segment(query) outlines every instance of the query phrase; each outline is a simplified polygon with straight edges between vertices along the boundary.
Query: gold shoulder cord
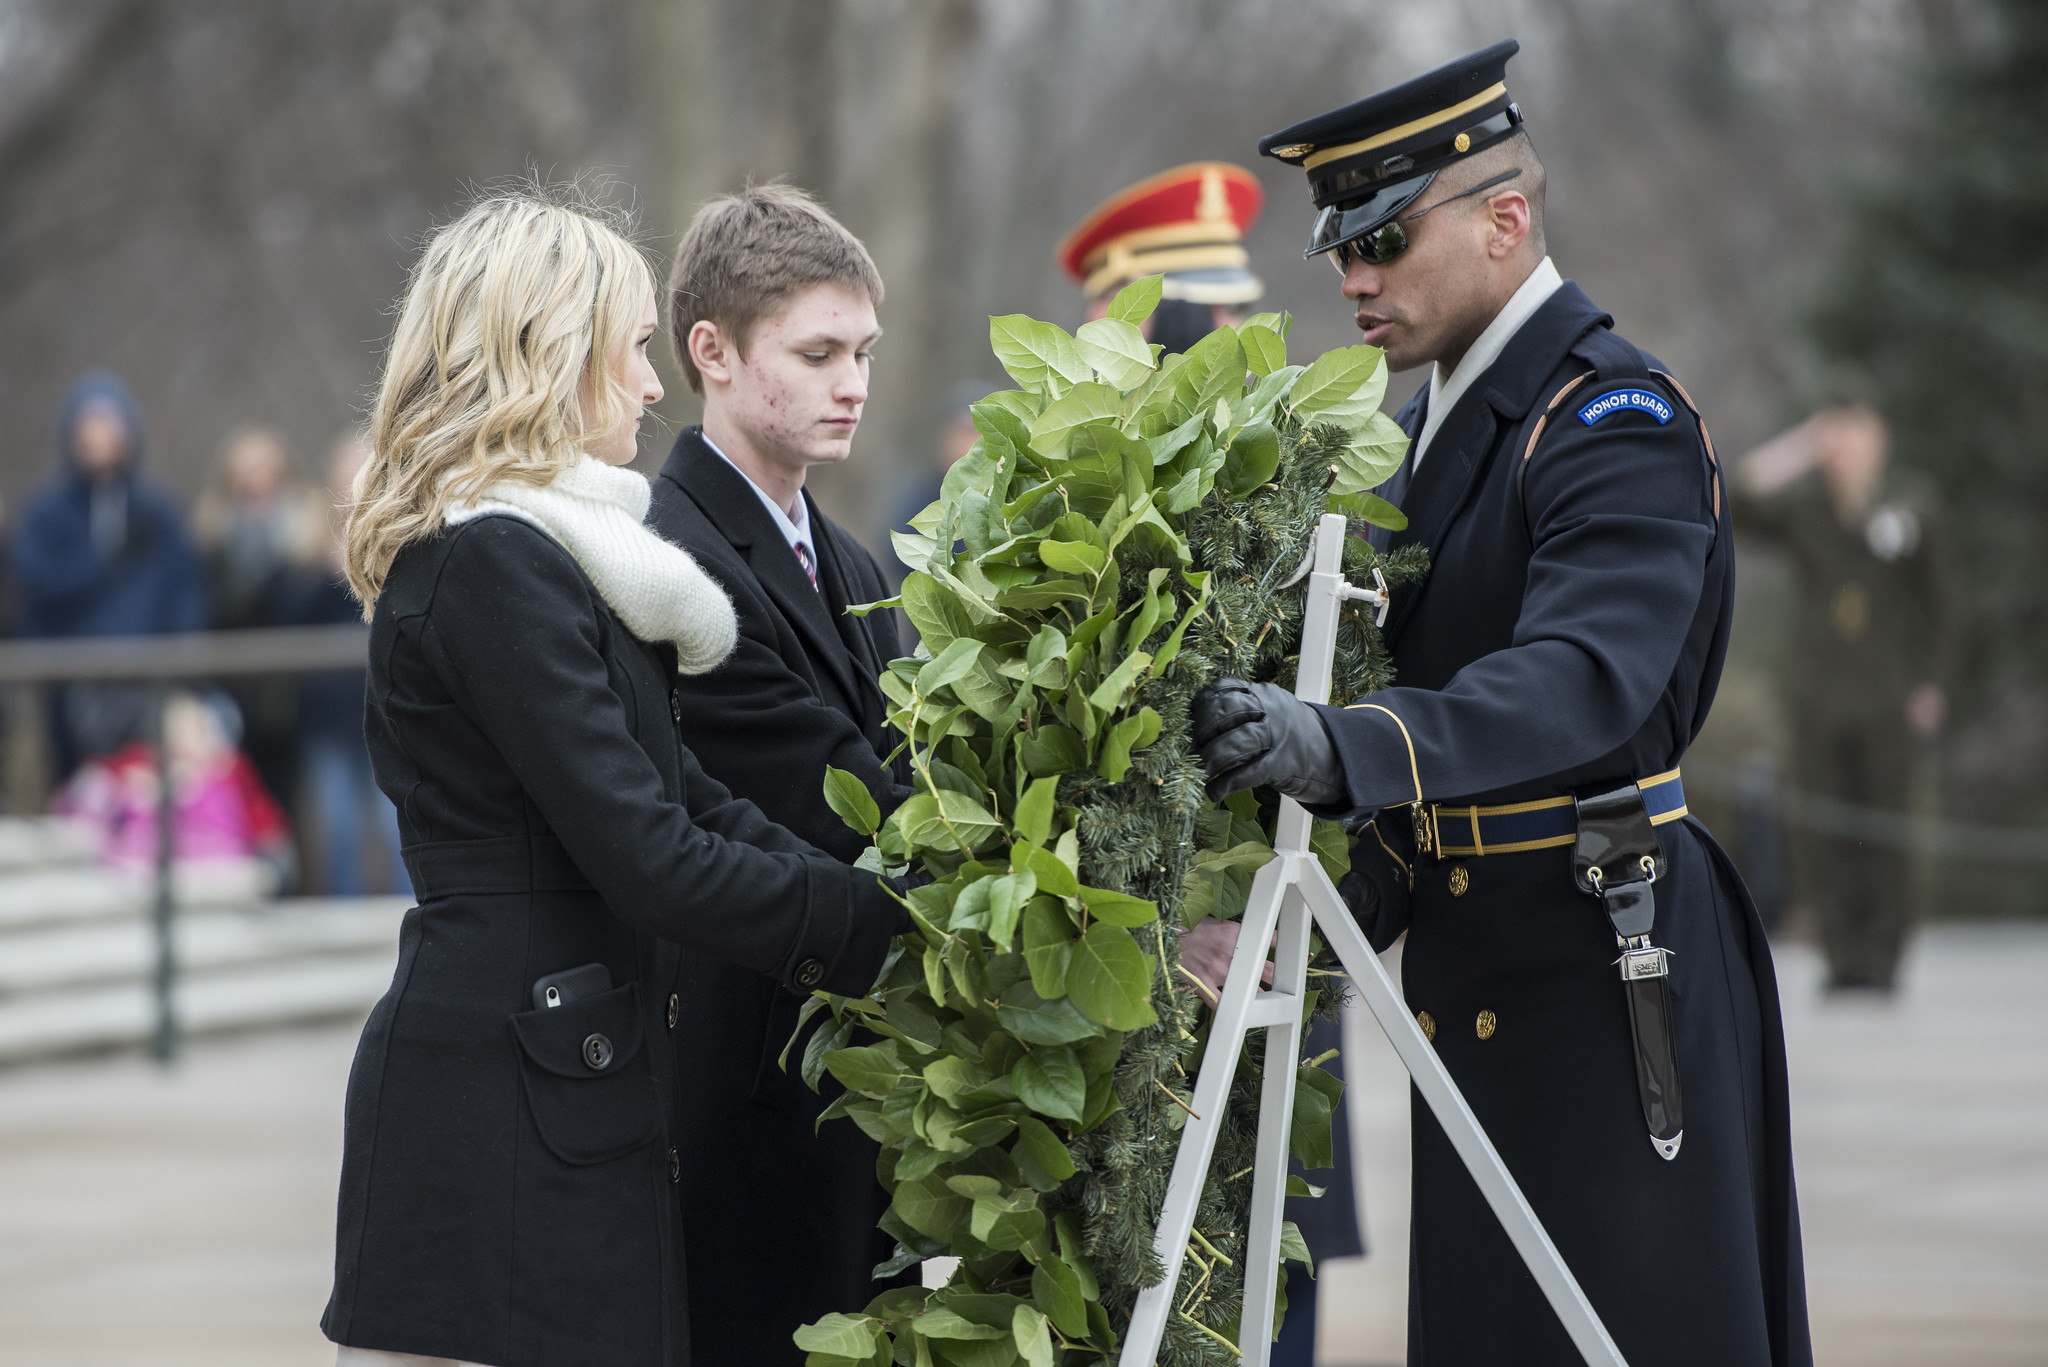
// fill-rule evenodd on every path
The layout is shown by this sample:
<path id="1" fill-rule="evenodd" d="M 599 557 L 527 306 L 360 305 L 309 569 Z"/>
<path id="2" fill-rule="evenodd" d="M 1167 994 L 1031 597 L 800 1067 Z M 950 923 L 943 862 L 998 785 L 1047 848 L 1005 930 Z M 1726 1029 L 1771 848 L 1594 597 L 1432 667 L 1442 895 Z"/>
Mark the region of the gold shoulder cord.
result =
<path id="1" fill-rule="evenodd" d="M 1417 855 L 1432 853 L 1435 847 L 1431 834 L 1412 736 L 1402 719 L 1390 709 L 1378 704 L 1351 704 L 1346 710 L 1368 709 L 1380 711 L 1394 720 L 1404 739 L 1407 749 L 1416 796 L 1410 805 Z"/>

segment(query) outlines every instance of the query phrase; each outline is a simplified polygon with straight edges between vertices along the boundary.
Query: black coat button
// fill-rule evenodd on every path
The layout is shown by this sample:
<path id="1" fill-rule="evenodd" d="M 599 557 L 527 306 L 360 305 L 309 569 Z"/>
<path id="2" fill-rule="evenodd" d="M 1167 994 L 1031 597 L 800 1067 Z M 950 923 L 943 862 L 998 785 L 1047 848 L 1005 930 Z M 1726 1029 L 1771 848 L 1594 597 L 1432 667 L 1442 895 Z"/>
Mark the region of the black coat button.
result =
<path id="1" fill-rule="evenodd" d="M 682 719 L 682 707 L 679 689 L 672 688 L 669 699 L 673 721 L 679 725 Z"/>
<path id="2" fill-rule="evenodd" d="M 672 1184 L 679 1183 L 681 1170 L 679 1151 L 674 1148 L 670 1148 L 667 1155 L 669 1176 Z"/>
<path id="3" fill-rule="evenodd" d="M 593 1033 L 586 1038 L 582 1046 L 582 1055 L 588 1067 L 595 1071 L 603 1071 L 614 1058 L 614 1048 L 612 1043 L 603 1033 Z"/>
<path id="4" fill-rule="evenodd" d="M 679 996 L 672 993 L 668 999 L 666 1020 L 668 1029 L 672 1030 L 676 1028 L 679 1018 Z"/>
<path id="5" fill-rule="evenodd" d="M 804 960 L 796 969 L 794 975 L 794 980 L 797 985 L 804 988 L 815 988 L 822 980 L 825 974 L 825 967 L 821 961 L 815 958 Z"/>

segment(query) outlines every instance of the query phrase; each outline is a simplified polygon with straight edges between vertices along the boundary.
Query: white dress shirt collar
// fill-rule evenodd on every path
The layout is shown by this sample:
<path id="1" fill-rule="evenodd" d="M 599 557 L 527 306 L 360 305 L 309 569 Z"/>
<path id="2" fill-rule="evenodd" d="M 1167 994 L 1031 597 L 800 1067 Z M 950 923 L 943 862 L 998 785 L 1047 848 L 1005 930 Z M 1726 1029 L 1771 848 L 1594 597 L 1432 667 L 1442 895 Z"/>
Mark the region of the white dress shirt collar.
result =
<path id="1" fill-rule="evenodd" d="M 818 561 L 808 517 L 807 501 L 800 489 L 795 504 L 794 520 L 705 434 L 703 438 L 705 445 L 742 476 L 759 499 L 794 555 L 799 544 L 810 564 L 816 565 Z"/>
<path id="2" fill-rule="evenodd" d="M 1448 375 L 1440 364 L 1434 366 L 1426 422 L 1414 445 L 1413 463 L 1418 468 L 1435 434 L 1473 383 L 1491 367 L 1514 335 L 1564 282 L 1548 255 L 1534 269 Z"/>

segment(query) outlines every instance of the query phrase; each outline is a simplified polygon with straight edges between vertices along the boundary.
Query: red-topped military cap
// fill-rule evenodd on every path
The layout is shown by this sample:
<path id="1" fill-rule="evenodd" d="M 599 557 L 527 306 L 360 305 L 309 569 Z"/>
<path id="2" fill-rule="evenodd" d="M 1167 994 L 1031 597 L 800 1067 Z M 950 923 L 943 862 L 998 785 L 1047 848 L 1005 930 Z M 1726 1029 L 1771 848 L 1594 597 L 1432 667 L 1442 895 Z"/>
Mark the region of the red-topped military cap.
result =
<path id="1" fill-rule="evenodd" d="M 1092 299 L 1145 276 L 1163 274 L 1165 297 L 1200 304 L 1245 304 L 1261 297 L 1264 286 L 1251 272 L 1242 238 L 1263 207 L 1263 189 L 1254 175 L 1243 167 L 1221 162 L 1199 162 L 1173 168 L 1129 187 L 1100 204 L 1067 236 L 1058 249 L 1060 264 Z"/>

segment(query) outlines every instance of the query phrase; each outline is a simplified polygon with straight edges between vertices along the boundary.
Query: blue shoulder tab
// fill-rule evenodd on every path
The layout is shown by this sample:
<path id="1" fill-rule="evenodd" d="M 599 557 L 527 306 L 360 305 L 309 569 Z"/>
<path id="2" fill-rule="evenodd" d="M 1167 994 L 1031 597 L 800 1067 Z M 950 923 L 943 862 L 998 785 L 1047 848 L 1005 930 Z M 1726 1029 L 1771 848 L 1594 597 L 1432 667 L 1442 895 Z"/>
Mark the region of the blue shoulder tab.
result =
<path id="1" fill-rule="evenodd" d="M 1595 398 L 1578 410 L 1578 416 L 1583 423 L 1590 427 L 1611 414 L 1619 412 L 1634 412 L 1646 414 L 1655 418 L 1659 425 L 1667 424 L 1674 415 L 1674 408 L 1665 398 L 1646 389 L 1632 387 L 1610 391 Z"/>

